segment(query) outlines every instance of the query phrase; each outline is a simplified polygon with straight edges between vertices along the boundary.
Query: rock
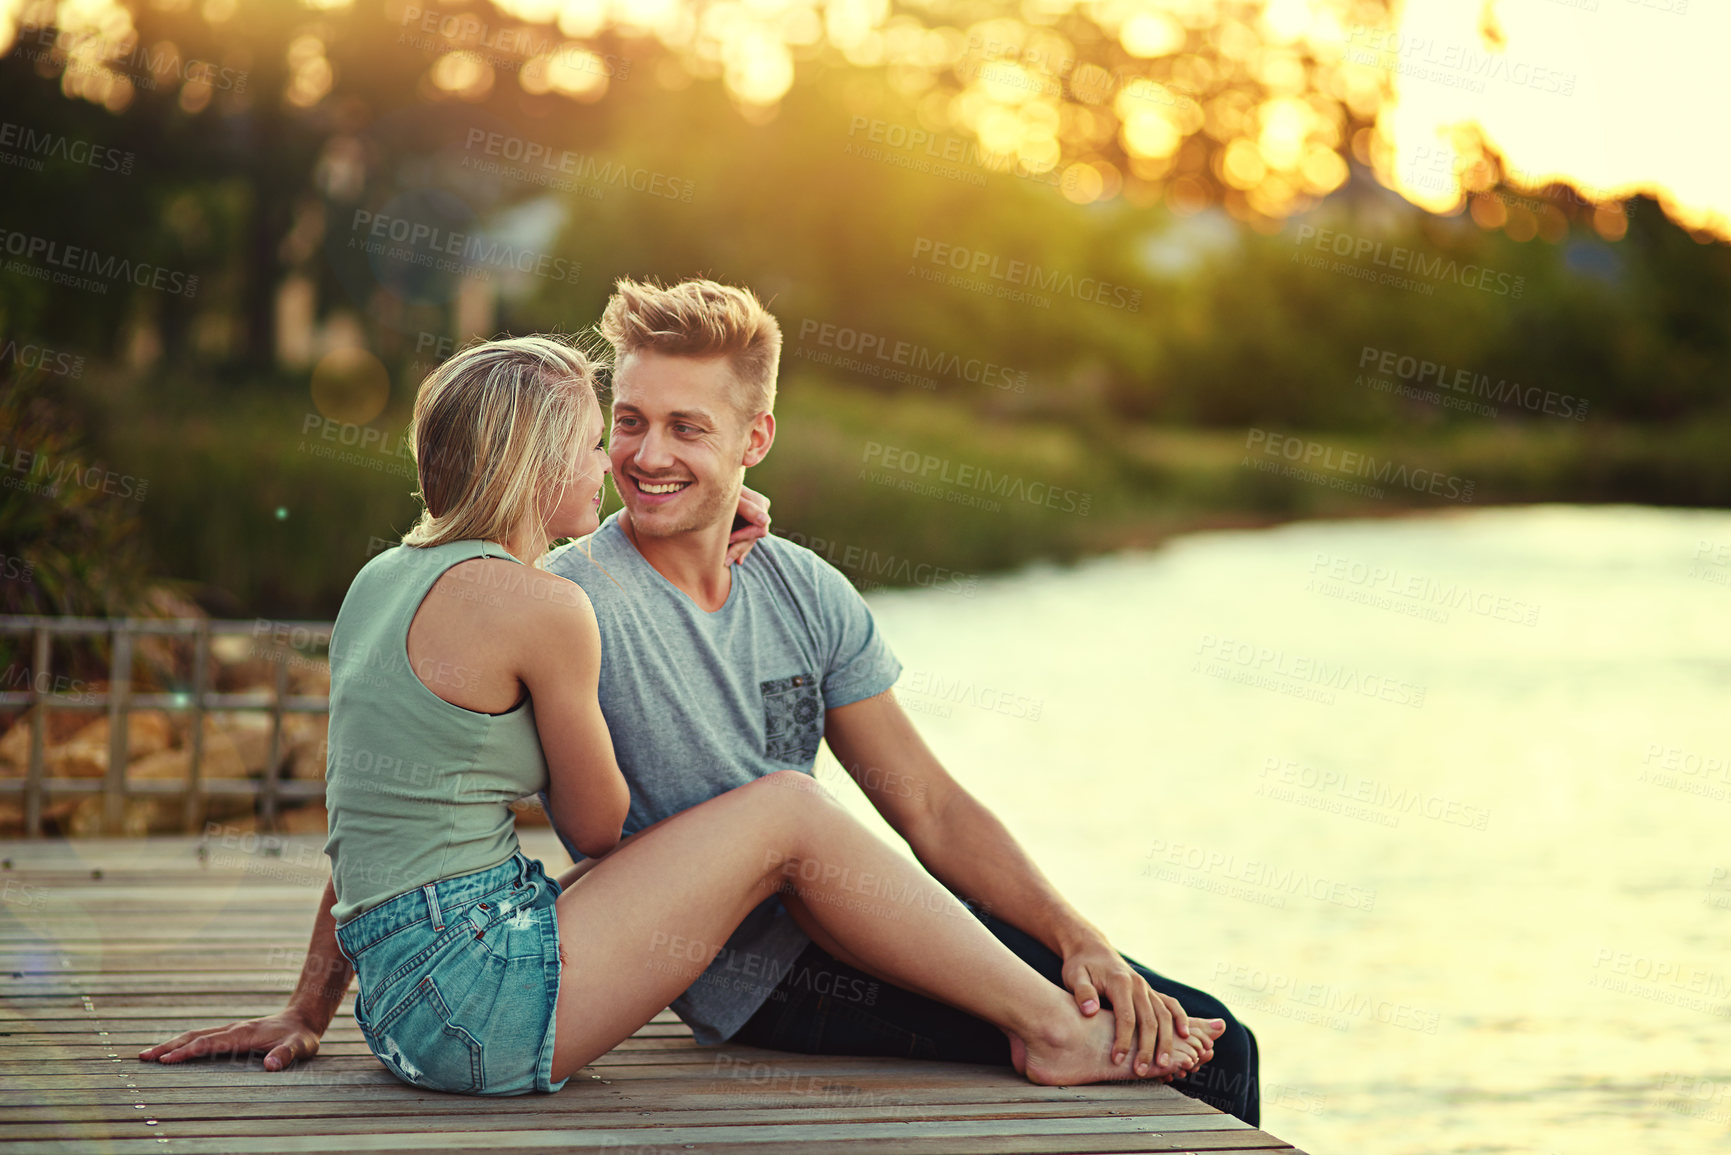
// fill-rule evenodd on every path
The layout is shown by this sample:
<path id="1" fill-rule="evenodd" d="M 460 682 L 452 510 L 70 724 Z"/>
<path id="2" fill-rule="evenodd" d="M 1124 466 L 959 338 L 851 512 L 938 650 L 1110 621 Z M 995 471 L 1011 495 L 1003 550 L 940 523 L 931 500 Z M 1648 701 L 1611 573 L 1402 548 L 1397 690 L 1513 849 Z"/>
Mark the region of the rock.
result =
<path id="1" fill-rule="evenodd" d="M 217 715 L 206 715 L 204 721 L 206 757 L 227 759 L 223 764 L 228 767 L 222 775 L 206 773 L 206 777 L 262 777 L 269 757 L 271 721 L 269 715 L 256 712 L 234 712 Z"/>
<path id="2" fill-rule="evenodd" d="M 279 811 L 278 817 L 281 834 L 305 836 L 324 835 L 328 832 L 328 812 L 323 805 L 316 803 Z M 249 814 L 224 824 L 223 834 L 240 834 L 257 831 L 259 824 L 256 815 Z"/>
<path id="3" fill-rule="evenodd" d="M 125 800 L 120 837 L 142 837 L 152 832 L 153 824 L 159 829 L 172 829 L 170 822 L 178 826 L 180 799 L 152 798 L 130 798 Z M 80 800 L 65 825 L 65 832 L 72 837 L 94 837 L 102 835 L 103 798 L 99 796 L 86 796 Z"/>
<path id="4" fill-rule="evenodd" d="M 195 810 L 191 831 L 185 829 L 184 792 L 177 794 L 129 797 L 125 800 L 121 833 L 126 836 L 167 833 L 197 833 L 206 821 L 251 814 L 255 804 L 254 797 L 220 794 L 203 797 Z M 127 765 L 127 782 L 166 781 L 184 784 L 189 781 L 191 762 L 190 748 L 155 752 Z M 232 746 L 207 742 L 201 764 L 201 780 L 243 778 L 246 772 Z M 77 800 L 67 813 L 65 832 L 75 837 L 101 835 L 103 797 L 85 796 Z"/>
<path id="5" fill-rule="evenodd" d="M 329 666 L 325 661 L 298 656 L 290 665 L 289 677 L 291 694 L 310 696 L 328 696 L 330 688 Z"/>
<path id="6" fill-rule="evenodd" d="M 327 715 L 289 715 L 284 719 L 284 742 L 288 753 L 284 777 L 305 780 L 324 780 L 326 772 L 329 720 Z"/>
<path id="7" fill-rule="evenodd" d="M 57 778 L 101 778 L 106 776 L 109 763 L 109 750 L 105 734 L 101 742 L 75 740 L 48 750 L 45 754 L 46 776 Z"/>
<path id="8" fill-rule="evenodd" d="M 24 776 L 28 767 L 32 720 L 37 707 L 33 707 L 21 715 L 0 738 L 0 776 Z M 45 749 L 63 744 L 89 724 L 91 714 L 82 711 L 50 710 L 46 712 L 44 741 Z"/>
<path id="9" fill-rule="evenodd" d="M 306 836 L 318 835 L 323 837 L 328 831 L 328 812 L 323 805 L 315 803 L 282 812 L 279 816 L 280 824 L 284 833 Z"/>
<path id="10" fill-rule="evenodd" d="M 24 830 L 24 800 L 21 794 L 0 799 L 0 836 L 9 838 L 22 837 Z M 64 825 L 80 801 L 77 797 L 59 799 L 45 798 L 42 809 L 43 831 L 48 834 L 64 832 Z"/>
<path id="11" fill-rule="evenodd" d="M 67 742 L 46 751 L 45 759 L 48 777 L 99 778 L 107 774 L 109 764 L 110 720 L 105 716 L 88 723 Z M 174 731 L 168 715 L 162 711 L 130 711 L 127 726 L 128 762 L 167 750 L 171 743 Z"/>
<path id="12" fill-rule="evenodd" d="M 275 684 L 275 669 L 264 648 L 255 645 L 252 639 L 243 635 L 223 635 L 210 639 L 210 684 L 213 692 L 234 693 L 250 691 L 272 691 Z"/>
<path id="13" fill-rule="evenodd" d="M 133 636 L 134 655 L 146 668 L 170 681 L 191 679 L 193 634 L 156 634 L 144 633 Z M 158 586 L 149 590 L 145 597 L 143 616 L 162 619 L 193 620 L 205 619 L 209 616 L 197 604 L 167 588 Z"/>
<path id="14" fill-rule="evenodd" d="M 174 728 L 167 712 L 154 710 L 128 711 L 126 731 L 128 761 L 167 749 L 174 743 Z M 68 744 L 86 745 L 108 749 L 110 737 L 110 719 L 105 715 L 90 722 L 72 736 Z"/>
<path id="15" fill-rule="evenodd" d="M 161 780 L 184 782 L 189 780 L 191 764 L 191 749 L 161 751 L 129 764 L 127 774 L 128 781 Z M 231 779 L 247 777 L 245 769 L 232 747 L 207 742 L 201 760 L 200 779 Z"/>

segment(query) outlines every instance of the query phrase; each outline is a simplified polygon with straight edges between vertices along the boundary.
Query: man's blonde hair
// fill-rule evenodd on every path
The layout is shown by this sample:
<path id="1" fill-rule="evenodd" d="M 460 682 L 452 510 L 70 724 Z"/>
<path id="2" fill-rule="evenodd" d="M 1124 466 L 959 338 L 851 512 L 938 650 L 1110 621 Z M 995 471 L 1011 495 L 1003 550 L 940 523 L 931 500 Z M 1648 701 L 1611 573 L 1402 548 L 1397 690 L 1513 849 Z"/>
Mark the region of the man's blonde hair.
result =
<path id="1" fill-rule="evenodd" d="M 743 421 L 750 421 L 758 412 L 773 412 L 782 336 L 779 324 L 750 290 L 703 279 L 689 279 L 668 287 L 621 277 L 599 323 L 600 332 L 613 347 L 615 366 L 622 364 L 629 354 L 646 350 L 669 355 L 699 357 L 724 355 L 739 387 L 734 391 L 734 408 Z"/>
<path id="2" fill-rule="evenodd" d="M 408 433 L 417 467 L 424 512 L 402 539 L 407 546 L 431 547 L 463 539 L 484 539 L 502 543 L 531 519 L 545 519 L 561 500 L 575 458 L 591 448 L 577 443 L 591 412 L 600 412 L 595 383 L 597 361 L 561 337 L 536 335 L 473 342 L 433 370 L 421 383 Z"/>

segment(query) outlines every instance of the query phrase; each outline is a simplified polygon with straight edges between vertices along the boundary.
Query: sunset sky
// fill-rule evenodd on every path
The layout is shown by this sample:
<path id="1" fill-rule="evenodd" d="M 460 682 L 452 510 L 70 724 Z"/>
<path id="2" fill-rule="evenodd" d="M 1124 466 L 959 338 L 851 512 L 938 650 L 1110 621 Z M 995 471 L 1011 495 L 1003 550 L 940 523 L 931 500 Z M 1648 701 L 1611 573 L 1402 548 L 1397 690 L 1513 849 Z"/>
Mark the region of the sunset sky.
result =
<path id="1" fill-rule="evenodd" d="M 1684 226 L 1731 240 L 1731 162 L 1716 137 L 1731 99 L 1723 53 L 1731 43 L 1731 4 L 1720 0 L 1398 0 L 1394 31 L 1357 22 L 1381 18 L 1377 7 L 1352 0 L 1270 0 L 1258 7 L 1190 0 L 1033 0 L 964 14 L 940 5 L 896 9 L 884 0 L 492 0 L 492 8 L 452 1 L 448 10 L 482 19 L 529 21 L 557 50 L 526 52 L 520 66 L 460 35 L 428 58 L 432 87 L 456 99 L 483 100 L 496 83 L 518 83 L 535 94 L 556 89 L 579 105 L 606 98 L 610 84 L 595 52 L 601 34 L 658 39 L 696 75 L 719 76 L 744 115 L 771 115 L 806 62 L 825 49 L 864 69 L 890 64 L 889 88 L 917 96 L 944 73 L 959 81 L 952 97 L 920 108 L 929 129 L 960 131 L 1036 173 L 1064 166 L 1066 194 L 1080 203 L 1117 194 L 1129 170 L 1156 186 L 1170 181 L 1175 151 L 1205 120 L 1226 111 L 1219 173 L 1266 219 L 1278 219 L 1335 190 L 1345 179 L 1341 105 L 1372 114 L 1394 152 L 1372 150 L 1380 178 L 1433 212 L 1459 210 L 1458 171 L 1477 158 L 1472 125 L 1504 156 L 1518 188 L 1564 177 L 1599 200 L 1649 192 Z M 11 48 L 21 27 L 58 25 L 71 60 L 61 82 L 67 93 L 121 111 L 133 97 L 130 78 L 102 63 L 131 46 L 132 12 L 118 0 L 0 0 L 0 52 Z M 307 32 L 285 46 L 293 76 L 284 97 L 299 108 L 313 108 L 331 91 L 337 75 L 324 52 L 322 17 L 351 9 L 354 0 L 269 0 L 303 10 Z M 1081 64 L 1054 20 L 1068 10 L 1086 15 L 1141 75 L 1174 82 L 1117 81 L 1096 64 Z M 1235 73 L 1260 79 L 1260 109 L 1205 95 L 1210 79 Z M 196 10 L 215 27 L 246 19 L 236 0 L 207 0 Z M 379 31 L 397 33 L 421 6 L 388 0 Z M 208 85 L 187 84 L 180 103 L 195 114 L 212 98 Z M 192 11 L 193 0 L 141 0 L 166 12 Z M 1534 228 L 1526 217 L 1509 230 L 1527 240 Z M 1214 64 L 1192 53 L 1204 42 L 1212 43 Z M 1384 82 L 1395 98 L 1376 109 Z M 1123 153 L 1101 146 L 1116 135 Z"/>
<path id="2" fill-rule="evenodd" d="M 1403 62 L 1395 81 L 1398 104 L 1383 111 L 1382 127 L 1394 138 L 1401 191 L 1425 207 L 1446 208 L 1454 197 L 1406 177 L 1428 173 L 1447 140 L 1438 130 L 1473 120 L 1529 186 L 1556 175 L 1615 195 L 1650 191 L 1681 223 L 1731 239 L 1731 160 L 1726 153 L 1725 117 L 1731 106 L 1731 71 L 1724 56 L 1731 45 L 1731 7 L 1719 0 L 1573 0 L 1579 7 L 1558 0 L 1407 0 L 1399 25 L 1405 42 L 1386 57 Z M 1496 78 L 1456 61 L 1482 62 L 1481 20 L 1496 27 L 1504 38 L 1504 67 Z M 1544 90 L 1553 73 L 1574 80 L 1572 94 Z M 1483 92 L 1446 82 L 1484 77 Z"/>

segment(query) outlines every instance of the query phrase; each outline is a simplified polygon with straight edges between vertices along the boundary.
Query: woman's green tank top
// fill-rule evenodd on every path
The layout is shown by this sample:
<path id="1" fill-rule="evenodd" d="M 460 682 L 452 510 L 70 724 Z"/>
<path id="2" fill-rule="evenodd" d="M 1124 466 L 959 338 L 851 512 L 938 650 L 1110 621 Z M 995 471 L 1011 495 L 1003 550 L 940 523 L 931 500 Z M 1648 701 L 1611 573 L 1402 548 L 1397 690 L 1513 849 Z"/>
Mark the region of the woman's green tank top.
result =
<path id="1" fill-rule="evenodd" d="M 415 674 L 407 655 L 408 629 L 425 595 L 447 568 L 476 557 L 517 559 L 492 541 L 463 540 L 432 547 L 397 546 L 376 556 L 356 575 L 341 605 L 330 643 L 330 720 L 326 775 L 327 843 L 336 897 L 333 915 L 340 924 L 394 896 L 424 884 L 497 866 L 519 849 L 509 803 L 546 787 L 547 769 L 530 700 L 498 716 L 469 710 L 442 699 Z M 457 684 L 480 670 L 452 662 L 429 678 Z"/>

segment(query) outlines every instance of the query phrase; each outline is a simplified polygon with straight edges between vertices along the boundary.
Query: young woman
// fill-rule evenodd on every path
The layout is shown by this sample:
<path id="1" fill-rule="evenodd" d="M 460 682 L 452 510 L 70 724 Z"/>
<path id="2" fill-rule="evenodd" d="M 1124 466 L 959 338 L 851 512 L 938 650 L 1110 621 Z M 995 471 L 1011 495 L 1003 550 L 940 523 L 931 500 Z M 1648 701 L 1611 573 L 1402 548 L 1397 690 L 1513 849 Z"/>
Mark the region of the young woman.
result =
<path id="1" fill-rule="evenodd" d="M 1036 1083 L 1071 1084 L 1132 1077 L 1129 1063 L 1111 1064 L 1112 1017 L 1084 1018 L 1069 995 L 1021 962 L 937 882 L 868 832 L 806 774 L 778 771 L 620 840 L 629 798 L 597 700 L 599 637 L 590 601 L 576 584 L 536 568 L 550 541 L 594 531 L 608 462 L 592 362 L 564 342 L 527 336 L 478 344 L 458 353 L 427 378 L 417 397 L 412 432 L 425 512 L 400 547 L 377 556 L 356 576 L 334 625 L 327 798 L 337 940 L 360 979 L 355 1014 L 372 1051 L 400 1078 L 426 1088 L 493 1095 L 552 1090 L 642 1026 L 698 976 L 745 915 L 775 891 L 795 892 L 827 933 L 877 975 L 991 1021 L 1009 1035 L 1016 1068 Z M 546 786 L 552 820 L 591 861 L 562 888 L 519 850 L 508 802 Z M 1194 1066 L 1203 1043 L 1175 1039 L 1174 1069 Z"/>

